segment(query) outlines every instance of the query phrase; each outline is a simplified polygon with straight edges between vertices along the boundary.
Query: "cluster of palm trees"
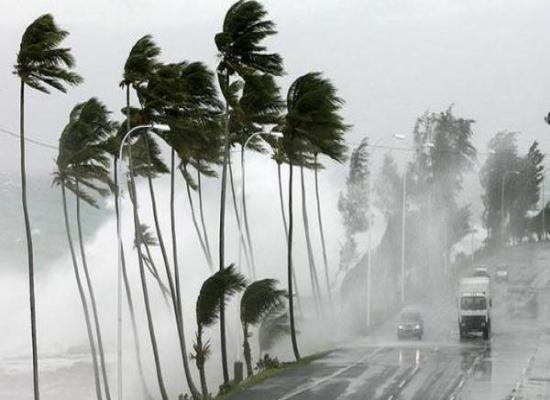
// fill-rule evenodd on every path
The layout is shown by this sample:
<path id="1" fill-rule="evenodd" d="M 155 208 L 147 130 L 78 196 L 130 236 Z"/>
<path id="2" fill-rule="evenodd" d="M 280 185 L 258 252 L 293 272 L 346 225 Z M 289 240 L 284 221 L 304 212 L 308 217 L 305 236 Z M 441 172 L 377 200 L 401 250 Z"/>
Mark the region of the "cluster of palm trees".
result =
<path id="1" fill-rule="evenodd" d="M 92 98 L 75 106 L 60 136 L 54 181 L 61 191 L 67 236 L 75 278 L 85 319 L 93 366 L 97 399 L 111 398 L 99 317 L 82 234 L 81 204 L 97 206 L 100 198 L 113 194 L 118 227 L 120 223 L 119 197 L 123 186 L 127 188 L 132 205 L 136 251 L 150 343 L 155 363 L 158 387 L 162 399 L 168 399 L 158 349 L 154 318 L 149 299 L 149 280 L 153 280 L 171 308 L 177 331 L 183 368 L 190 393 L 194 399 L 209 398 L 204 369 L 210 346 L 203 336 L 205 328 L 218 324 L 220 328 L 221 356 L 224 385 L 230 382 L 226 345 L 225 305 L 229 298 L 242 291 L 240 314 L 244 338 L 243 350 L 248 376 L 253 374 L 250 344 L 251 328 L 263 323 L 281 330 L 280 322 L 288 318 L 292 348 L 296 359 L 300 358 L 296 332 L 294 299 L 296 287 L 292 251 L 294 233 L 293 192 L 294 166 L 300 169 L 302 201 L 312 293 L 320 311 L 322 291 L 312 247 L 306 206 L 304 168 L 314 168 L 318 215 L 328 296 L 330 287 L 317 178 L 321 154 L 340 163 L 345 157 L 344 135 L 348 127 L 340 114 L 342 103 L 333 84 L 318 72 L 305 74 L 293 81 L 284 99 L 275 80 L 284 73 L 281 55 L 267 51 L 263 41 L 277 32 L 261 3 L 254 0 L 238 0 L 227 11 L 221 32 L 214 37 L 220 60 L 214 73 L 202 62 L 180 61 L 167 64 L 159 61 L 161 50 L 150 35 L 143 36 L 132 48 L 125 64 L 120 85 L 126 92 L 126 103 L 122 110 L 125 120 L 118 124 L 100 100 Z M 276 281 L 269 279 L 256 280 L 257 269 L 246 208 L 244 178 L 241 216 L 233 182 L 231 151 L 235 146 L 240 150 L 243 173 L 246 147 L 264 153 L 269 147 L 278 166 L 280 202 L 287 243 L 287 290 L 278 289 Z M 23 36 L 14 71 L 21 80 L 20 136 L 22 195 L 27 240 L 35 400 L 39 400 L 33 253 L 30 223 L 27 206 L 25 166 L 24 95 L 27 87 L 46 93 L 52 88 L 63 92 L 83 79 L 73 71 L 74 61 L 69 49 L 61 46 L 68 33 L 56 25 L 51 15 L 43 15 L 29 25 Z M 213 275 L 204 282 L 196 306 L 197 332 L 192 355 L 199 370 L 201 391 L 195 386 L 190 368 L 182 312 L 183 294 L 181 288 L 175 209 L 175 180 L 179 171 L 185 183 L 195 231 L 207 264 Z M 203 205 L 202 178 L 215 176 L 221 168 L 218 269 L 216 273 L 210 239 L 207 232 Z M 228 177 L 239 229 L 239 239 L 244 251 L 248 275 L 254 281 L 246 287 L 246 278 L 225 260 L 225 208 Z M 144 397 L 153 398 L 145 383 L 134 303 L 124 249 L 120 244 L 120 264 Z M 170 174 L 170 247 L 166 244 L 159 218 L 154 179 L 161 174 Z M 136 178 L 146 179 L 153 212 L 154 230 L 141 222 Z M 80 257 L 74 247 L 67 204 L 69 191 L 74 195 Z M 289 167 L 288 203 L 285 211 L 281 173 L 282 163 Z M 127 159 L 129 174 L 119 177 L 120 154 Z M 160 141 L 170 148 L 168 166 L 163 160 Z M 159 266 L 150 249 L 158 245 L 162 257 Z M 199 217 L 193 203 L 193 191 L 198 196 Z M 150 127 L 129 136 L 130 130 L 139 126 Z M 131 105 L 132 91 L 140 103 Z"/>

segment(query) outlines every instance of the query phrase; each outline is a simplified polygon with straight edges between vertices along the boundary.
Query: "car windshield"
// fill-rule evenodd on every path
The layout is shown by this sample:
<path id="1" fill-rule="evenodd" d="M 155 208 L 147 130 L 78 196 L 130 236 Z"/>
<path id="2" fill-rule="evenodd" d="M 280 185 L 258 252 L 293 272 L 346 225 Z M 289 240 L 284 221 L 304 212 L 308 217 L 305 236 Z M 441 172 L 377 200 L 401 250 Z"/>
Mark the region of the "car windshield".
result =
<path id="1" fill-rule="evenodd" d="M 462 297 L 461 302 L 461 309 L 466 310 L 485 310 L 486 308 L 486 300 L 484 297 L 478 296 L 469 296 L 465 297 Z"/>
<path id="2" fill-rule="evenodd" d="M 421 320 L 419 313 L 415 312 L 403 312 L 400 317 L 400 321 L 403 322 L 415 323 Z"/>

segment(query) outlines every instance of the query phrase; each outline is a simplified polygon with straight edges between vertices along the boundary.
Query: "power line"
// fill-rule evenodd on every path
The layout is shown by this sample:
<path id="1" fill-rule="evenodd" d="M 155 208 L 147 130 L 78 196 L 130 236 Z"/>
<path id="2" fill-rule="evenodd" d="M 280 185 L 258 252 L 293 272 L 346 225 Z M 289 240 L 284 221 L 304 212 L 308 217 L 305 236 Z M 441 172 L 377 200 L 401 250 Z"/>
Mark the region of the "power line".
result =
<path id="1" fill-rule="evenodd" d="M 59 150 L 56 146 L 34 139 L 26 137 L 25 136 L 25 141 L 51 150 Z M 14 137 L 20 139 L 20 135 L 5 129 L 4 128 L 0 128 L 0 132 L 1 132 L 9 136 Z"/>

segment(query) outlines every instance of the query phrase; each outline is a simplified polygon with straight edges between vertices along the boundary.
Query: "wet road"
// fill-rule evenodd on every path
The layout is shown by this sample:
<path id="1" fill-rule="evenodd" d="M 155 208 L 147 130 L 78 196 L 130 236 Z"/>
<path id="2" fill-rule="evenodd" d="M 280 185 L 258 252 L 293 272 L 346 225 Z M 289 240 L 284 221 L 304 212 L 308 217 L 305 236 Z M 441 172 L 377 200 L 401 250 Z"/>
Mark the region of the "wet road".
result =
<path id="1" fill-rule="evenodd" d="M 547 287 L 548 277 L 537 274 L 522 275 L 521 271 L 516 274 L 516 282 L 496 286 L 495 305 L 493 312 L 493 335 L 489 342 L 476 337 L 463 342 L 459 341 L 456 325 L 456 309 L 452 299 L 437 305 L 419 305 L 425 318 L 426 333 L 423 341 L 394 341 L 396 321 L 390 321 L 371 335 L 338 350 L 304 368 L 287 371 L 233 398 L 240 400 L 272 399 L 277 400 L 363 400 L 378 399 L 385 400 L 410 399 L 414 400 L 539 399 L 550 398 L 550 377 L 533 376 L 533 365 L 536 359 L 546 372 L 550 363 L 550 310 L 547 306 L 550 302 L 550 289 L 539 288 L 539 311 L 537 316 L 519 315 L 510 316 L 506 292 L 507 286 L 520 281 L 524 284 Z M 548 266 L 548 260 L 542 259 L 538 261 Z M 533 260 L 531 268 L 535 269 L 537 260 Z"/>

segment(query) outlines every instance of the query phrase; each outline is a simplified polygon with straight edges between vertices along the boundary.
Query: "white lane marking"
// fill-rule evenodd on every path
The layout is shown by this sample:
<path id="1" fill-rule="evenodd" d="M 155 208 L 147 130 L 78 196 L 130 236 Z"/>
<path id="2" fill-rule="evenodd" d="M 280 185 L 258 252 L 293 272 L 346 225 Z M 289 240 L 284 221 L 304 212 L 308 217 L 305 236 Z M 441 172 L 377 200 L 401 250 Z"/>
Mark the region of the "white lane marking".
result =
<path id="1" fill-rule="evenodd" d="M 330 375 L 326 377 L 320 379 L 313 383 L 303 387 L 297 389 L 276 400 L 287 400 L 307 391 L 313 389 L 318 386 L 342 374 L 355 366 L 376 355 L 387 348 L 380 348 L 376 350 L 365 355 L 355 362 L 351 364 L 346 367 L 342 368 Z"/>
<path id="2" fill-rule="evenodd" d="M 406 380 L 402 380 L 399 384 L 398 387 L 401 389 L 407 382 Z"/>
<path id="3" fill-rule="evenodd" d="M 387 400 L 393 400 L 394 396 L 395 395 L 390 395 Z"/>

